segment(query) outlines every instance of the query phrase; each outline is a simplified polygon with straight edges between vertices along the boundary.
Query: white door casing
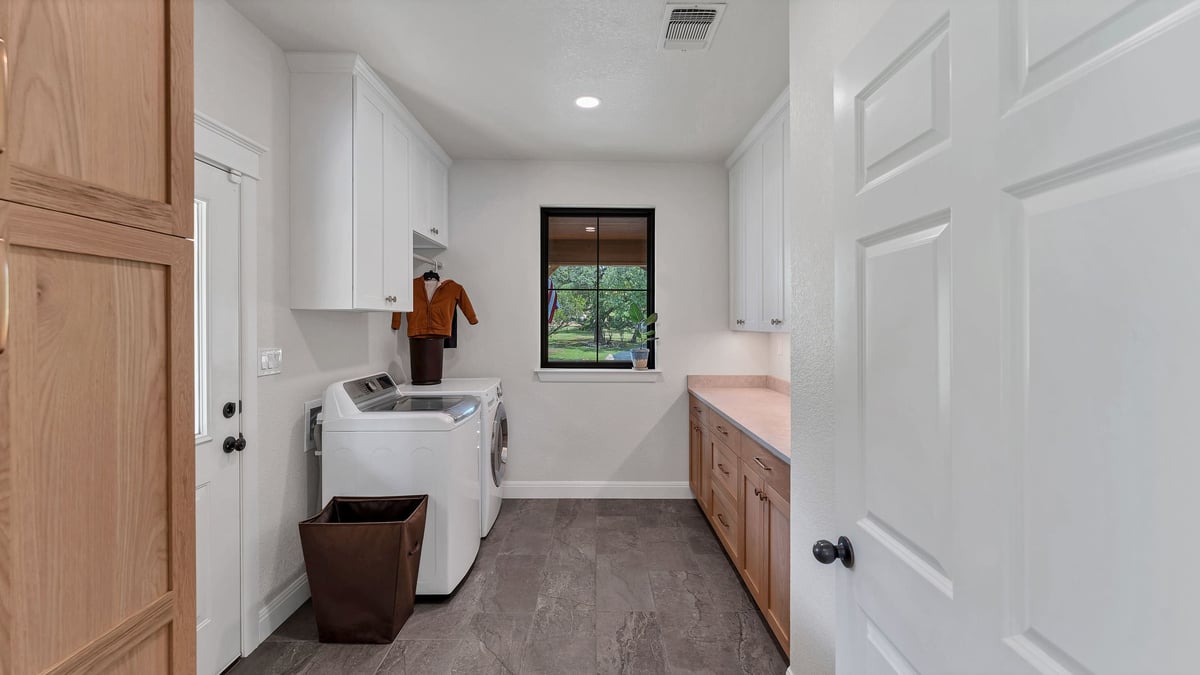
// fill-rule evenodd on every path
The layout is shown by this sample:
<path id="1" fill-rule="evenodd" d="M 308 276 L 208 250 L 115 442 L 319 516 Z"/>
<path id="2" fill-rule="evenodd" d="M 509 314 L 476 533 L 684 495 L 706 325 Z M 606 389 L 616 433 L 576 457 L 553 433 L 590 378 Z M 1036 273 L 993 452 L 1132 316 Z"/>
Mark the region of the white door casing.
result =
<path id="1" fill-rule="evenodd" d="M 1022 672 L 1067 673 L 1188 672 L 1196 667 L 1190 644 L 1200 597 L 1200 542 L 1189 534 L 1200 499 L 1190 485 L 1200 468 L 1191 421 L 1200 402 L 1200 313 L 1197 308 L 1200 268 L 1192 260 L 1200 248 L 1200 89 L 1191 85 L 1200 55 L 1200 3 L 1178 1 L 900 0 L 838 70 L 836 92 L 837 527 L 855 543 L 855 568 L 838 570 L 838 669 L 843 672 Z"/>
<path id="2" fill-rule="evenodd" d="M 240 357 L 239 349 L 240 253 L 240 184 L 234 175 L 199 160 L 195 161 L 195 183 L 197 247 L 201 247 L 197 291 L 198 325 L 197 352 L 203 373 L 203 385 L 197 387 L 197 402 L 203 411 L 205 426 L 196 443 L 197 670 L 200 675 L 213 675 L 220 672 L 241 654 L 241 451 L 225 452 L 223 445 L 226 438 L 239 439 L 241 432 Z M 232 416 L 225 417 L 223 408 L 230 402 L 235 407 Z"/>

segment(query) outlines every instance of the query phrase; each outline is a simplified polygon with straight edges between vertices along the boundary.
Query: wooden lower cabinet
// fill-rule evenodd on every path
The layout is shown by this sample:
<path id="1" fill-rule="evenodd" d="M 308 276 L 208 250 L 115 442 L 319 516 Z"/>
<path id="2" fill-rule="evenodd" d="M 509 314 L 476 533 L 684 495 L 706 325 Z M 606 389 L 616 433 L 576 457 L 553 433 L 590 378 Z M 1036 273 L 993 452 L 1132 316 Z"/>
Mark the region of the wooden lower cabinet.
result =
<path id="1" fill-rule="evenodd" d="M 763 499 L 764 481 L 760 475 L 748 467 L 743 466 L 740 493 L 741 516 L 743 520 L 743 542 L 740 572 L 749 590 L 761 607 L 764 603 L 764 593 L 768 586 L 767 545 L 767 511 Z"/>
<path id="2" fill-rule="evenodd" d="M 767 566 L 766 587 L 759 602 L 768 623 L 786 653 L 790 650 L 790 504 L 785 495 L 781 494 L 769 483 L 765 488 L 765 556 Z"/>
<path id="3" fill-rule="evenodd" d="M 790 594 L 789 465 L 736 428 L 714 411 L 693 400 L 689 424 L 689 475 L 693 492 L 730 558 L 785 652 L 790 648 Z"/>
<path id="4" fill-rule="evenodd" d="M 192 244 L 187 239 L 0 201 L 0 266 L 7 269 L 7 327 L 7 339 L 0 354 L 0 673 L 187 673 L 195 670 L 193 374 L 192 349 Z"/>
<path id="5" fill-rule="evenodd" d="M 698 418 L 691 417 L 689 423 L 689 483 L 693 496 L 699 501 L 702 493 L 701 477 L 702 465 L 701 454 L 704 442 L 702 425 Z"/>

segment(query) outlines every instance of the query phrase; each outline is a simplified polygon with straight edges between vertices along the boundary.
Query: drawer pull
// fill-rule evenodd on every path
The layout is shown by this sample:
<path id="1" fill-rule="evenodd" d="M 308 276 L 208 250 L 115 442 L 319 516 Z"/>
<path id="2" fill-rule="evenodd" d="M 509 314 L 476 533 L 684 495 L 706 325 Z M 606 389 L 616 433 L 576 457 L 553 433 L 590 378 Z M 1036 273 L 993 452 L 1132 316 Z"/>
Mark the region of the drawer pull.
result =
<path id="1" fill-rule="evenodd" d="M 754 491 L 755 496 L 760 498 L 761 501 L 762 490 L 755 488 Z"/>
<path id="2" fill-rule="evenodd" d="M 753 457 L 754 461 L 765 471 L 772 471 L 772 468 L 764 464 L 758 457 Z"/>
<path id="3" fill-rule="evenodd" d="M 729 435 L 729 432 L 722 426 L 717 424 L 716 428 L 719 432 L 727 436 Z"/>
<path id="4" fill-rule="evenodd" d="M 760 501 L 767 501 L 770 499 L 769 498 L 768 494 L 764 491 L 760 492 L 759 497 Z"/>
<path id="5" fill-rule="evenodd" d="M 720 470 L 726 475 L 730 475 L 730 472 L 726 469 L 722 463 L 718 463 L 717 465 Z"/>
<path id="6" fill-rule="evenodd" d="M 723 515 L 724 514 L 719 513 L 717 514 L 717 518 L 721 523 L 722 525 L 728 529 L 730 527 L 728 523 L 725 519 Z"/>

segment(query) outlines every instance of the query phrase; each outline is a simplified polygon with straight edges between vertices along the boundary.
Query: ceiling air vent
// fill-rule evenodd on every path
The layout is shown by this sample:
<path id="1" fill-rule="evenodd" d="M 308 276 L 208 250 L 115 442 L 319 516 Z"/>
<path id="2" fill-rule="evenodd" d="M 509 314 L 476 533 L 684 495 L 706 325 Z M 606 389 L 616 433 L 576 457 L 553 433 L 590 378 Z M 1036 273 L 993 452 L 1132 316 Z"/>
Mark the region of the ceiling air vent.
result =
<path id="1" fill-rule="evenodd" d="M 702 51 L 708 49 L 721 19 L 725 4 L 667 4 L 665 10 L 662 29 L 660 35 L 659 49 L 666 51 Z"/>

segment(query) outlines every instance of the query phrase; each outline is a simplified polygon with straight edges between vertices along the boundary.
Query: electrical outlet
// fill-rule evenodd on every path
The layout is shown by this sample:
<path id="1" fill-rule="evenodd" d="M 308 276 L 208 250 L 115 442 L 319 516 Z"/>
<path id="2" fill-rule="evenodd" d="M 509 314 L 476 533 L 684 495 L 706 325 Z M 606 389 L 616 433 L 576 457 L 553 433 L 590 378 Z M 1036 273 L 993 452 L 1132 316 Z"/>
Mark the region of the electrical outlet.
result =
<path id="1" fill-rule="evenodd" d="M 305 432 L 304 436 L 305 440 L 304 447 L 305 452 L 317 450 L 316 425 L 316 419 L 318 415 L 322 410 L 322 401 L 319 399 L 305 402 L 304 407 Z"/>

